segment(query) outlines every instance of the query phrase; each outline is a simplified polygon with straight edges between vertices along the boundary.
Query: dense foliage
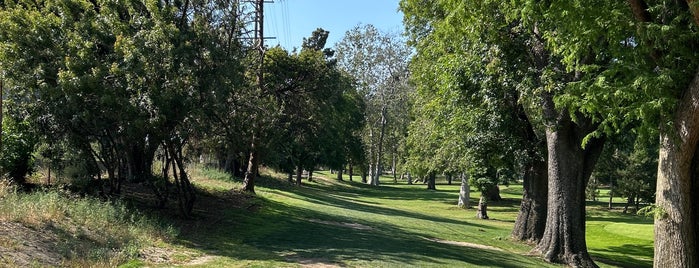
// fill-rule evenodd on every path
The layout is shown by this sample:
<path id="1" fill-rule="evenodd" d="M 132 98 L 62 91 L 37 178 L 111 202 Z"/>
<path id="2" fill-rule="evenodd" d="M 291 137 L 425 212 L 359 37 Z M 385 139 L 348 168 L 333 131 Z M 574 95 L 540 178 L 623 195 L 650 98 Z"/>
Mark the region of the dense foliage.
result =
<path id="1" fill-rule="evenodd" d="M 312 169 L 318 164 L 341 168 L 353 152 L 357 156 L 355 129 L 362 123 L 363 105 L 353 88 L 353 80 L 337 69 L 331 51 L 323 50 L 328 32 L 318 29 L 299 53 L 290 54 L 279 47 L 266 51 L 262 87 L 257 86 L 257 51 L 250 50 L 245 37 L 245 15 L 237 1 L 95 1 L 67 0 L 27 1 L 2 1 L 0 8 L 0 76 L 3 80 L 7 99 L 12 101 L 5 110 L 9 116 L 4 123 L 3 169 L 20 184 L 32 168 L 31 161 L 35 149 L 41 149 L 42 163 L 64 175 L 81 179 L 104 194 L 120 194 L 123 181 L 144 183 L 153 190 L 161 207 L 174 195 L 183 214 L 188 216 L 196 198 L 186 170 L 187 163 L 206 154 L 215 156 L 223 166 L 236 175 L 247 165 L 247 152 L 260 151 L 264 163 L 273 166 Z"/>

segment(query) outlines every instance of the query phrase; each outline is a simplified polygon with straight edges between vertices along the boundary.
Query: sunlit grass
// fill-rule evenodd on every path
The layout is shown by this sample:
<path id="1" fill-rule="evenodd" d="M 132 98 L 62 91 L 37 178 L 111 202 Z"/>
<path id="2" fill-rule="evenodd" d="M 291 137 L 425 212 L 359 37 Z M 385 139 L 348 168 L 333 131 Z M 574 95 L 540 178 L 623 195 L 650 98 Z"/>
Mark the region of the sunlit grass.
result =
<path id="1" fill-rule="evenodd" d="M 16 222 L 35 229 L 47 229 L 58 235 L 58 240 L 53 250 L 57 250 L 64 259 L 65 265 L 82 267 L 89 266 L 95 267 L 104 266 L 108 267 L 138 257 L 138 251 L 141 247 L 158 243 L 176 237 L 176 230 L 144 215 L 138 213 L 120 202 L 105 201 L 93 198 L 80 197 L 56 190 L 39 190 L 32 193 L 23 193 L 5 184 L 0 189 L 0 221 L 9 222 Z M 6 242 L 16 239 L 24 239 L 21 237 L 5 237 Z"/>

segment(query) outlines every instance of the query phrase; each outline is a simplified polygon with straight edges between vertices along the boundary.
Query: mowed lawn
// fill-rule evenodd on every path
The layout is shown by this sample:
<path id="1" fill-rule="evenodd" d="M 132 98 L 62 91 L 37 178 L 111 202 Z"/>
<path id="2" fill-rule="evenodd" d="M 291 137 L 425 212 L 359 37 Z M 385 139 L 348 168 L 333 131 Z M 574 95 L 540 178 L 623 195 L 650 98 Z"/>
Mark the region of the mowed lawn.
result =
<path id="1" fill-rule="evenodd" d="M 547 263 L 536 257 L 527 255 L 532 246 L 511 241 L 510 234 L 519 205 L 521 185 L 501 186 L 504 201 L 489 203 L 489 220 L 475 219 L 475 208 L 464 210 L 456 206 L 459 188 L 457 181 L 453 185 L 437 184 L 437 191 L 428 191 L 423 184 L 407 185 L 404 180 L 394 184 L 390 178 L 384 178 L 382 186 L 373 187 L 357 182 L 360 178 L 355 176 L 355 182 L 337 181 L 327 171 L 314 174 L 314 182 L 305 181 L 302 187 L 292 186 L 282 180 L 268 176 L 261 178 L 256 190 L 258 198 L 251 198 L 250 205 L 221 211 L 218 220 L 202 223 L 183 231 L 177 241 L 168 247 L 190 251 L 186 256 L 198 256 L 196 261 L 187 264 L 197 267 L 441 267 L 562 267 Z M 590 252 L 601 267 L 650 267 L 652 263 L 652 219 L 610 211 L 602 208 L 606 205 L 601 202 L 588 205 L 587 240 Z M 212 191 L 223 191 L 240 186 L 239 182 L 215 171 L 194 169 L 193 179 L 197 185 Z M 475 207 L 479 193 L 472 192 L 471 203 Z"/>

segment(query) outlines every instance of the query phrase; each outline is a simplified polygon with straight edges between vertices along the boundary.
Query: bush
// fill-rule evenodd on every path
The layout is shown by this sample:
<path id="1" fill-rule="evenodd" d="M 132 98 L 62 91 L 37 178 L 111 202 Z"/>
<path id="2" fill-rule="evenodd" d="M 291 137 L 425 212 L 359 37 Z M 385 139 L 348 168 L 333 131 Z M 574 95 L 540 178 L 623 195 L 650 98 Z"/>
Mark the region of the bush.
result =
<path id="1" fill-rule="evenodd" d="M 2 131 L 2 144 L 0 160 L 0 166 L 3 175 L 7 175 L 14 182 L 20 184 L 25 184 L 26 180 L 26 176 L 34 171 L 33 164 L 33 152 L 37 142 L 36 134 L 32 132 L 27 121 L 19 121 L 11 117 L 7 117 L 3 120 Z"/>

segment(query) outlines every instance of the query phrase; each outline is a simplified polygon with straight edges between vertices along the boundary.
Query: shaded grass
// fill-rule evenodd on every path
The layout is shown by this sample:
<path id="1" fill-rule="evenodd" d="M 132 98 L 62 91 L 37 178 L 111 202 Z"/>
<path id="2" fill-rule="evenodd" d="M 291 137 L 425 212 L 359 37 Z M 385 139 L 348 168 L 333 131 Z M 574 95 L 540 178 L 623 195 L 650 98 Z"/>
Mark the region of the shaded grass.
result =
<path id="1" fill-rule="evenodd" d="M 303 187 L 290 187 L 283 179 L 265 178 L 277 184 L 287 185 L 285 189 L 269 188 L 266 183 L 259 183 L 257 189 L 261 209 L 253 213 L 245 209 L 234 209 L 225 211 L 229 224 L 219 225 L 209 233 L 198 232 L 195 236 L 184 232 L 180 237 L 181 243 L 200 246 L 203 253 L 218 256 L 203 266 L 259 266 L 263 267 L 294 266 L 307 262 L 346 266 L 379 267 L 546 267 L 550 265 L 535 258 L 524 256 L 530 247 L 509 241 L 508 223 L 476 220 L 474 211 L 467 211 L 456 208 L 455 204 L 447 204 L 449 200 L 456 200 L 457 187 L 446 191 L 429 192 L 419 187 L 407 187 L 400 185 L 385 185 L 378 188 L 355 182 L 339 182 L 321 179 L 322 173 L 314 175 L 315 182 L 305 182 Z M 439 243 L 434 240 L 447 240 L 464 241 L 493 246 L 505 252 Z"/>

